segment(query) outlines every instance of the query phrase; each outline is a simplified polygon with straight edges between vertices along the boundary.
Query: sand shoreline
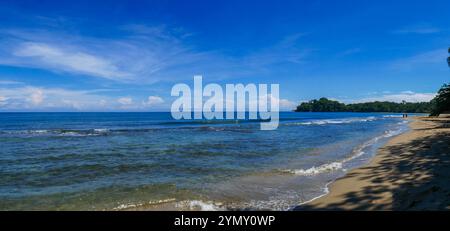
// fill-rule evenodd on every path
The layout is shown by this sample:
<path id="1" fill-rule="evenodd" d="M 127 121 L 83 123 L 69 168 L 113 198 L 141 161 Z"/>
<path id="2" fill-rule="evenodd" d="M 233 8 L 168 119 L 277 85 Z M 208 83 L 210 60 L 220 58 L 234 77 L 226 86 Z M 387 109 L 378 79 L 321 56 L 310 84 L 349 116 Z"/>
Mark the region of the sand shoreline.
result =
<path id="1" fill-rule="evenodd" d="M 429 210 L 435 210 L 450 209 L 450 160 L 450 118 L 438 118 L 417 117 L 411 118 L 410 130 L 389 140 L 377 153 L 367 165 L 351 170 L 343 177 L 330 184 L 328 193 L 307 203 L 298 206 L 294 210 Z"/>
<path id="2" fill-rule="evenodd" d="M 391 138 L 383 147 L 379 148 L 376 154 L 368 164 L 349 171 L 345 176 L 337 179 L 327 185 L 328 192 L 294 208 L 294 210 L 437 210 L 450 209 L 450 185 L 446 182 L 450 182 L 450 118 L 440 118 L 412 117 L 409 124 L 410 130 Z M 212 201 L 188 201 L 184 201 L 184 209 L 178 206 L 178 202 L 174 201 L 169 202 L 118 209 L 122 210 L 155 210 L 159 211 L 190 210 L 203 210 L 201 205 L 209 206 L 209 202 L 214 205 Z M 218 210 L 227 209 L 222 207 Z"/>

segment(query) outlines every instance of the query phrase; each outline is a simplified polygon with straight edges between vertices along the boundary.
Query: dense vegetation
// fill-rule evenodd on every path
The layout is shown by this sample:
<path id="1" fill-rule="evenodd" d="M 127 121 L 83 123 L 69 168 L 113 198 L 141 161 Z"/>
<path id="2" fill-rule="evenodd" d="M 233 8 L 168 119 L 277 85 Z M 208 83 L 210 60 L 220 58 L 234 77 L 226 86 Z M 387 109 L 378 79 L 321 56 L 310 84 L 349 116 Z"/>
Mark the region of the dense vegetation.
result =
<path id="1" fill-rule="evenodd" d="M 431 101 L 432 107 L 431 116 L 437 116 L 442 113 L 450 113 L 450 83 L 448 84 L 444 84 L 438 92 L 438 95 Z"/>
<path id="2" fill-rule="evenodd" d="M 430 115 L 433 116 L 439 116 L 439 114 L 446 113 L 450 113 L 450 83 L 446 84 L 444 84 L 438 92 L 437 96 L 431 101 L 432 106 L 433 104 L 432 110 Z M 450 55 L 447 59 L 448 66 L 450 67 Z M 448 49 L 448 53 L 450 54 L 450 46 Z"/>
<path id="3" fill-rule="evenodd" d="M 313 100 L 306 102 L 300 104 L 295 111 L 300 112 L 396 112 L 403 113 L 401 112 L 414 113 L 430 113 L 433 107 L 431 103 L 428 102 L 412 103 L 405 102 L 401 103 L 389 102 L 372 102 L 362 103 L 346 104 L 336 101 L 325 98 L 321 98 L 318 100 Z"/>

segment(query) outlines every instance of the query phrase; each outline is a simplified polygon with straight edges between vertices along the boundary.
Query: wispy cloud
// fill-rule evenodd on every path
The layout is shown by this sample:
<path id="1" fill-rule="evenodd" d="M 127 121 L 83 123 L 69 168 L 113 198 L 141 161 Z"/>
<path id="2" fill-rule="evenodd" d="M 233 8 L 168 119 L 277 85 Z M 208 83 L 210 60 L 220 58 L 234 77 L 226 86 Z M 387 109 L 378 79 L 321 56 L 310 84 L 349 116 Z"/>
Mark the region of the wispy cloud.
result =
<path id="1" fill-rule="evenodd" d="M 395 102 L 399 103 L 403 101 L 410 102 L 428 102 L 433 99 L 436 95 L 436 93 L 418 93 L 411 91 L 401 91 L 403 92 L 387 94 L 376 95 L 359 99 L 351 100 L 344 100 L 344 102 L 351 103 L 371 102 L 378 101 L 382 101 Z"/>
<path id="2" fill-rule="evenodd" d="M 0 64 L 14 66 L 38 68 L 58 72 L 64 72 L 74 74 L 83 74 L 89 76 L 104 78 L 120 81 L 126 81 L 145 80 L 151 83 L 156 78 L 155 74 L 165 68 L 169 68 L 175 65 L 181 65 L 196 60 L 199 54 L 191 52 L 188 48 L 183 46 L 177 38 L 159 28 L 151 31 L 148 27 L 148 32 L 144 34 L 138 34 L 131 31 L 118 38 L 112 38 L 108 39 L 83 36 L 62 31 L 32 30 L 15 29 L 2 31 L 0 42 Z"/>
<path id="3" fill-rule="evenodd" d="M 393 33 L 398 34 L 432 34 L 441 32 L 441 29 L 438 28 L 426 23 L 419 23 L 417 24 L 409 25 L 399 29 L 393 31 Z"/>
<path id="4" fill-rule="evenodd" d="M 439 49 L 426 52 L 418 54 L 408 57 L 400 59 L 393 61 L 390 65 L 391 69 L 400 70 L 410 70 L 416 67 L 419 67 L 423 65 L 430 64 L 445 64 L 448 55 L 447 51 L 444 47 L 443 49 Z"/>
<path id="5" fill-rule="evenodd" d="M 128 24 L 109 28 L 108 37 L 97 36 L 70 29 L 79 27 L 76 22 L 67 19 L 54 21 L 40 18 L 33 19 L 46 21 L 31 28 L 0 28 L 0 65 L 46 70 L 70 78 L 98 78 L 95 82 L 105 86 L 128 87 L 135 85 L 144 86 L 159 82 L 170 82 L 191 81 L 193 75 L 202 74 L 208 82 L 221 81 L 228 79 L 238 79 L 242 77 L 259 77 L 263 74 L 277 73 L 274 70 L 291 65 L 295 66 L 302 65 L 313 50 L 302 46 L 301 39 L 308 34 L 302 33 L 295 33 L 280 38 L 278 42 L 246 53 L 231 55 L 219 50 L 205 50 L 195 44 L 195 34 L 178 27 L 163 25 Z M 169 108 L 165 99 L 156 95 L 138 97 L 129 91 L 125 95 L 111 94 L 103 94 L 98 90 L 83 91 L 66 89 L 70 82 L 62 88 L 30 86 L 24 83 L 0 79 L 0 110 L 84 110 L 88 111 L 105 110 L 131 110 L 164 109 Z M 280 106 L 285 109 L 292 109 L 295 104 L 286 99 L 280 99 Z M 151 94 L 162 94 L 157 91 Z M 69 23 L 73 26 L 65 27 Z"/>
<path id="6" fill-rule="evenodd" d="M 337 54 L 337 56 L 346 56 L 359 53 L 363 51 L 362 50 L 361 48 L 351 48 L 346 50 L 345 50 Z"/>
<path id="7" fill-rule="evenodd" d="M 249 66 L 261 68 L 266 67 L 270 65 L 284 63 L 299 64 L 304 63 L 306 58 L 314 49 L 307 49 L 301 46 L 299 40 L 309 34 L 305 33 L 297 33 L 295 34 L 286 36 L 277 43 L 272 46 L 263 49 L 252 53 L 248 55 L 243 58 L 243 63 Z"/>
<path id="8" fill-rule="evenodd" d="M 297 65 L 302 63 L 311 50 L 305 49 L 298 45 L 298 41 L 304 34 L 300 33 L 287 36 L 272 46 L 238 57 L 229 56 L 215 50 L 198 50 L 192 42 L 186 41 L 193 35 L 180 28 L 170 28 L 166 26 L 151 26 L 134 24 L 119 27 L 120 36 L 105 38 L 91 37 L 59 30 L 23 29 L 5 29 L 0 31 L 0 65 L 4 65 L 44 69 L 49 71 L 90 76 L 131 83 L 153 83 L 161 80 L 174 82 L 189 78 L 196 74 L 208 75 L 212 78 L 237 78 L 243 75 L 255 75 L 281 63 Z"/>
<path id="9" fill-rule="evenodd" d="M 23 82 L 10 80 L 0 80 L 0 85 L 18 85 L 23 84 Z"/>
<path id="10" fill-rule="evenodd" d="M 82 52 L 76 49 L 58 47 L 43 43 L 24 42 L 14 51 L 13 55 L 18 58 L 16 61 L 19 65 L 25 65 L 33 67 L 39 67 L 47 69 L 51 69 L 97 76 L 105 78 L 119 79 L 129 77 L 130 74 L 120 71 L 118 67 L 108 60 L 97 56 Z"/>

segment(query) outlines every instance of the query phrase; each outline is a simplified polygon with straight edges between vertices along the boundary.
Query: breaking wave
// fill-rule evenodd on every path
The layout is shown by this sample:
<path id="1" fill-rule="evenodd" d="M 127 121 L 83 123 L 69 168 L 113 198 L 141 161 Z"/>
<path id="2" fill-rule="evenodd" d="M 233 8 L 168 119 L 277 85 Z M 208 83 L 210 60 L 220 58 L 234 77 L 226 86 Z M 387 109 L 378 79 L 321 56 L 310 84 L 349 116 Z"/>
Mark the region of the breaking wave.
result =
<path id="1" fill-rule="evenodd" d="M 41 129 L 33 130 L 18 130 L 4 131 L 0 131 L 0 134 L 17 135 L 43 136 L 95 136 L 108 135 L 114 132 L 130 132 L 147 131 L 151 129 L 120 129 L 112 130 L 104 128 L 96 128 L 94 129 L 53 129 L 39 130 Z"/>
<path id="2" fill-rule="evenodd" d="M 400 115 L 383 115 L 384 118 L 401 118 L 404 116 Z"/>
<path id="3" fill-rule="evenodd" d="M 174 198 L 168 198 L 170 199 L 166 199 L 149 201 L 145 203 L 135 203 L 137 204 L 130 203 L 126 204 L 122 204 L 112 209 L 115 210 L 122 210 L 133 209 L 145 206 L 149 206 L 161 204 L 173 202 L 177 199 Z"/>
<path id="4" fill-rule="evenodd" d="M 340 161 L 333 162 L 324 164 L 306 169 L 287 169 L 279 170 L 280 172 L 293 174 L 303 176 L 310 176 L 334 171 L 339 170 L 343 168 L 343 164 L 361 156 L 366 153 L 365 150 L 369 147 L 376 144 L 380 139 L 387 138 L 400 134 L 404 129 L 399 129 L 397 130 L 387 130 L 381 135 L 373 138 L 353 149 L 350 156 Z"/>
<path id="5" fill-rule="evenodd" d="M 187 201 L 183 201 L 177 202 L 176 206 L 181 209 L 183 210 L 186 209 L 191 210 L 210 211 L 218 211 L 223 210 L 219 205 L 211 201 L 191 200 L 185 200 Z"/>
<path id="6" fill-rule="evenodd" d="M 111 131 L 107 129 L 99 129 L 77 130 L 55 129 L 51 130 L 22 130 L 8 131 L 4 131 L 0 132 L 0 133 L 4 134 L 15 135 L 23 135 L 42 136 L 92 136 L 105 135 L 107 134 Z"/>
<path id="7" fill-rule="evenodd" d="M 359 118 L 355 118 L 335 119 L 328 119 L 316 120 L 304 122 L 287 123 L 286 125 L 317 125 L 336 124 L 345 124 L 359 122 L 367 122 L 376 120 L 377 118 L 373 116 L 369 116 L 371 117 Z"/>
<path id="8" fill-rule="evenodd" d="M 295 175 L 308 176 L 315 175 L 326 172 L 334 171 L 342 168 L 342 163 L 340 162 L 331 162 L 333 163 L 325 164 L 321 165 L 317 167 L 314 166 L 310 168 L 306 169 L 294 169 L 280 170 L 281 172 L 295 174 Z"/>

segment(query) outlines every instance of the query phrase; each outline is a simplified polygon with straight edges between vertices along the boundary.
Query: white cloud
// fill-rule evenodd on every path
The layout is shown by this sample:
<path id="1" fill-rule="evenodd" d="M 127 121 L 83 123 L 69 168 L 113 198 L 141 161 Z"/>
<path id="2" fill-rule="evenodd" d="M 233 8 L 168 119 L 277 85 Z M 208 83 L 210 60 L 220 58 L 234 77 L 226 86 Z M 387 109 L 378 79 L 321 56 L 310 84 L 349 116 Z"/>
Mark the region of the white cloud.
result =
<path id="1" fill-rule="evenodd" d="M 407 94 L 411 95 L 412 94 L 416 94 L 412 91 L 402 91 L 401 94 Z"/>
<path id="2" fill-rule="evenodd" d="M 98 95 L 105 89 L 87 90 L 74 90 L 58 88 L 51 88 L 31 86 L 20 86 L 16 87 L 0 88 L 0 111 L 18 111 L 22 110 L 31 111 L 118 111 L 131 111 L 164 110 L 168 110 L 169 108 L 164 99 L 156 95 L 149 96 L 140 103 L 136 103 L 134 98 L 128 96 L 117 98 L 105 95 Z M 287 99 L 278 99 L 269 94 L 266 98 L 260 96 L 259 100 L 268 100 L 273 99 L 279 104 L 282 111 L 294 109 L 297 104 Z M 257 105 L 258 101 L 248 102 L 248 105 L 253 104 Z"/>
<path id="3" fill-rule="evenodd" d="M 0 64 L 14 66 L 37 68 L 59 73 L 80 74 L 123 82 L 140 84 L 153 83 L 159 81 L 170 81 L 175 82 L 192 78 L 196 74 L 203 74 L 208 75 L 210 79 L 238 78 L 244 76 L 256 76 L 260 73 L 271 71 L 282 63 L 293 65 L 301 64 L 310 51 L 299 47 L 298 39 L 304 34 L 297 34 L 283 38 L 280 42 L 266 48 L 244 56 L 228 56 L 219 51 L 209 50 L 205 51 L 196 49 L 187 38 L 192 35 L 178 28 L 173 29 L 165 26 L 150 27 L 145 25 L 130 25 L 119 27 L 120 36 L 109 39 L 84 36 L 60 30 L 38 29 L 30 30 L 18 29 L 0 30 Z"/>
<path id="4" fill-rule="evenodd" d="M 294 108 L 298 105 L 296 103 L 287 99 L 280 99 L 279 103 L 280 105 L 280 110 L 291 110 L 296 109 Z"/>
<path id="5" fill-rule="evenodd" d="M 102 106 L 103 107 L 107 105 L 107 101 L 103 99 L 100 99 L 102 100 L 98 100 L 100 101 L 98 102 L 100 106 Z"/>
<path id="6" fill-rule="evenodd" d="M 13 29 L 0 31 L 0 64 L 14 66 L 38 68 L 56 72 L 64 72 L 72 74 L 83 74 L 89 76 L 128 82 L 145 80 L 149 82 L 155 81 L 158 77 L 157 73 L 174 66 L 195 62 L 201 54 L 191 51 L 187 46 L 182 44 L 179 39 L 163 28 L 153 29 L 147 28 L 147 33 L 138 32 L 137 29 L 126 30 L 124 36 L 108 39 L 83 36 L 62 31 L 42 30 L 37 29 L 33 30 Z"/>
<path id="7" fill-rule="evenodd" d="M 16 87 L 0 88 L 1 95 L 0 106 L 0 110 L 58 110 L 79 110 L 96 111 L 101 109 L 104 106 L 114 110 L 114 103 L 107 103 L 103 106 L 98 103 L 102 100 L 106 102 L 115 102 L 110 98 L 94 94 L 97 91 L 86 91 L 72 90 L 57 88 L 49 88 L 30 86 L 24 86 L 22 87 Z"/>
<path id="8" fill-rule="evenodd" d="M 143 104 L 149 106 L 158 105 L 164 103 L 164 101 L 161 97 L 157 96 L 149 96 L 147 100 L 148 101 L 143 102 Z"/>
<path id="9" fill-rule="evenodd" d="M 129 105 L 133 104 L 133 99 L 130 97 L 123 97 L 121 98 L 120 98 L 116 101 L 119 103 L 123 105 Z"/>
<path id="10" fill-rule="evenodd" d="M 21 62 L 24 62 L 31 66 L 41 67 L 46 68 L 69 72 L 72 72 L 90 75 L 114 79 L 119 78 L 125 78 L 130 75 L 124 72 L 123 72 L 109 60 L 80 51 L 76 49 L 58 47 L 53 45 L 42 43 L 27 42 L 21 44 L 13 53 L 14 56 L 22 58 Z"/>
<path id="11" fill-rule="evenodd" d="M 9 87 L 0 88 L 0 111 L 140 111 L 157 110 L 162 111 L 168 109 L 163 99 L 157 96 L 149 96 L 144 100 L 136 102 L 135 98 L 127 96 L 118 98 L 108 94 L 101 94 L 106 91 L 111 91 L 107 89 L 81 90 L 77 90 L 58 88 L 53 88 L 32 86 L 28 86 Z"/>
<path id="12" fill-rule="evenodd" d="M 3 96 L 0 96 L 0 106 L 6 105 L 8 98 Z"/>
<path id="13" fill-rule="evenodd" d="M 428 102 L 433 99 L 436 95 L 436 93 L 418 93 L 411 91 L 405 91 L 395 94 L 387 94 L 376 96 L 369 97 L 360 99 L 354 100 L 349 101 L 349 103 L 356 103 L 367 102 L 382 101 L 395 102 L 399 103 L 403 101 L 410 102 Z"/>
<path id="14" fill-rule="evenodd" d="M 38 105 L 42 103 L 44 100 L 44 96 L 45 98 L 43 91 L 41 89 L 33 88 L 35 89 L 30 89 L 31 91 L 30 98 L 29 96 L 29 101 L 31 101 L 34 105 Z"/>

